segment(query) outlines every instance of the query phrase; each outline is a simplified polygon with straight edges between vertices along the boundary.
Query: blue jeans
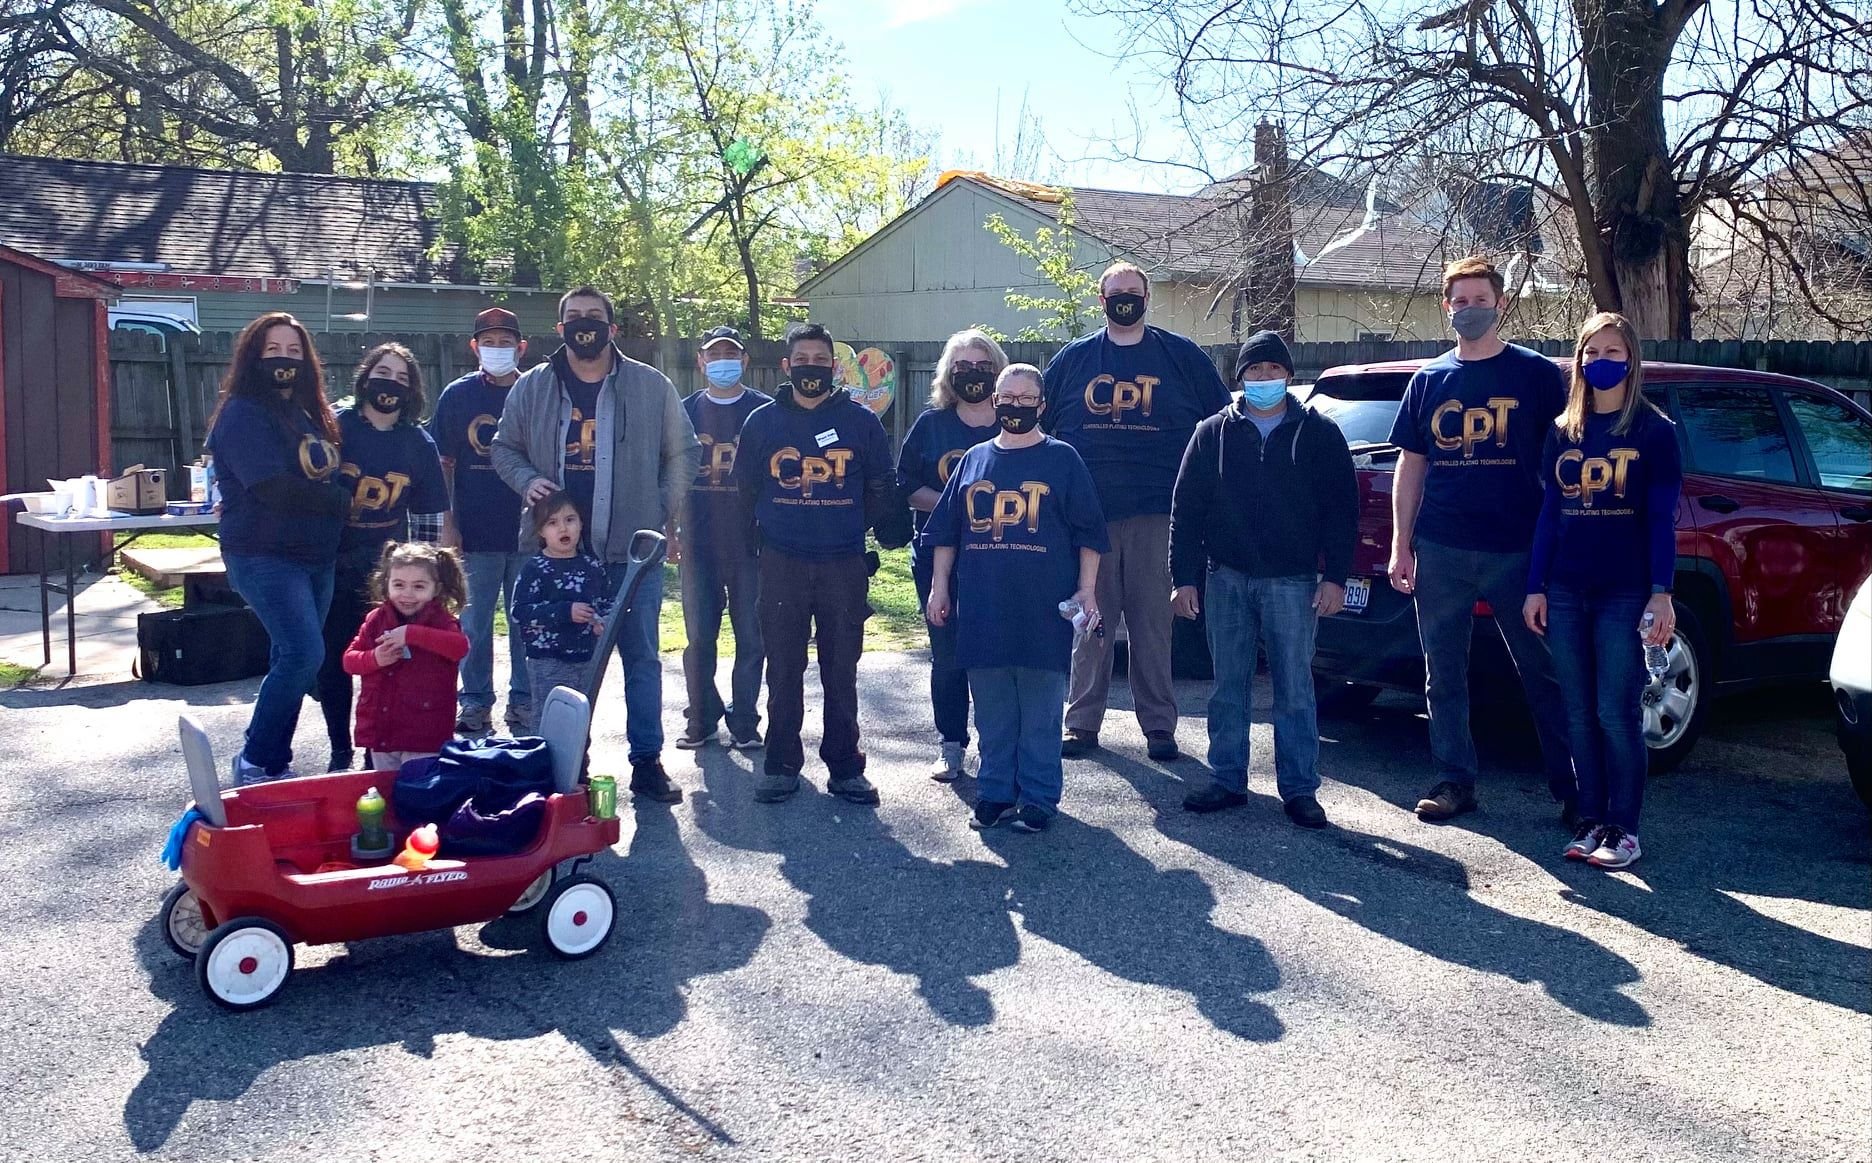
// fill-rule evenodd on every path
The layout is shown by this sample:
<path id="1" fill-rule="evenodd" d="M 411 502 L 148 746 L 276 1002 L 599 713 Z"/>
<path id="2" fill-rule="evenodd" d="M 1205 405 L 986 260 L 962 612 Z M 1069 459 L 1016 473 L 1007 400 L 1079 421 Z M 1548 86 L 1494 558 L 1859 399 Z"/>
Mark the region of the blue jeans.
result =
<path id="1" fill-rule="evenodd" d="M 931 646 L 929 689 L 935 727 L 940 741 L 966 746 L 969 740 L 970 679 L 956 663 L 957 633 L 955 620 L 951 617 L 945 626 L 938 627 L 925 623 Z M 926 609 L 933 578 L 933 549 L 912 548 L 912 573 L 920 609 Z"/>
<path id="2" fill-rule="evenodd" d="M 1470 726 L 1469 666 L 1475 602 L 1487 601 L 1522 683 L 1536 727 L 1551 794 L 1557 803 L 1574 799 L 1577 793 L 1567 739 L 1566 718 L 1547 642 L 1527 628 L 1522 616 L 1530 555 L 1456 549 L 1421 540 L 1416 544 L 1417 564 L 1415 605 L 1426 666 L 1426 701 L 1430 717 L 1429 738 L 1438 779 L 1474 788 L 1479 766 Z"/>
<path id="3" fill-rule="evenodd" d="M 507 699 L 508 710 L 530 705 L 531 695 L 522 636 L 511 626 L 511 597 L 514 584 L 528 557 L 519 553 L 479 552 L 462 554 L 469 600 L 461 615 L 461 626 L 471 645 L 459 668 L 460 707 L 488 710 L 493 706 L 494 615 L 497 607 L 506 612 L 510 620 L 508 642 L 510 666 Z"/>
<path id="4" fill-rule="evenodd" d="M 1231 791 L 1246 792 L 1253 688 L 1258 644 L 1265 645 L 1274 697 L 1273 722 L 1277 790 L 1283 801 L 1317 794 L 1319 742 L 1312 666 L 1318 618 L 1312 604 L 1317 585 L 1312 575 L 1255 579 L 1229 567 L 1217 567 L 1209 573 L 1206 586 L 1205 618 L 1216 682 L 1208 708 L 1209 762 L 1215 781 Z"/>
<path id="5" fill-rule="evenodd" d="M 1550 589 L 1547 638 L 1563 700 L 1578 789 L 1580 815 L 1636 834 L 1649 762 L 1642 732 L 1641 694 L 1647 681 L 1637 629 L 1650 596 L 1646 593 L 1594 594 L 1555 585 Z"/>
<path id="6" fill-rule="evenodd" d="M 658 759 L 664 746 L 664 733 L 661 719 L 662 701 L 662 674 L 659 656 L 659 617 L 663 585 L 661 568 L 645 574 L 630 613 L 624 614 L 617 640 L 617 653 L 622 665 L 626 711 L 626 735 L 630 762 Z M 622 580 L 627 567 L 624 563 L 607 563 L 607 584 L 614 589 Z M 603 666 L 605 660 L 594 660 L 594 665 Z"/>
<path id="7" fill-rule="evenodd" d="M 732 736 L 741 740 L 755 735 L 760 721 L 758 703 L 765 652 L 758 618 L 759 558 L 746 552 L 725 563 L 699 545 L 692 546 L 681 562 L 679 578 L 687 644 L 682 655 L 687 697 L 686 720 L 696 738 L 712 733 L 724 718 Z M 735 643 L 730 682 L 730 701 L 724 705 L 716 684 L 719 634 L 724 610 L 730 618 Z"/>
<path id="8" fill-rule="evenodd" d="M 289 766 L 292 756 L 292 743 L 302 702 L 312 690 L 324 655 L 323 624 L 333 596 L 334 566 L 330 561 L 316 566 L 271 556 L 224 553 L 223 558 L 230 584 L 254 611 L 270 638 L 269 669 L 258 690 L 242 750 L 247 762 L 275 775 Z"/>
<path id="9" fill-rule="evenodd" d="M 1057 813 L 1063 787 L 1063 769 L 1059 743 L 1069 675 L 1041 668 L 975 668 L 965 672 L 973 701 L 979 744 L 978 794 L 981 801 L 1036 805 L 1050 814 Z"/>

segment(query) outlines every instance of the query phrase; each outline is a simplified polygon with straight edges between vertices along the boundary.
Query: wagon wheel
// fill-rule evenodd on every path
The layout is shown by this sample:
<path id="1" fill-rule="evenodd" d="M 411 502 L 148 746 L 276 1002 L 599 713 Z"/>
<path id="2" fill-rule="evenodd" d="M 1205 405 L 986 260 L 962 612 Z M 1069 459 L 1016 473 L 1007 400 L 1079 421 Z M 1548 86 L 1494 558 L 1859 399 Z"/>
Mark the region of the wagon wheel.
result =
<path id="1" fill-rule="evenodd" d="M 596 953 L 611 935 L 615 918 L 615 898 L 608 886 L 595 878 L 581 875 L 561 880 L 548 894 L 542 920 L 542 932 L 548 945 L 554 953 L 568 960 L 580 959 Z"/>
<path id="2" fill-rule="evenodd" d="M 166 894 L 158 911 L 162 934 L 170 948 L 183 958 L 192 960 L 197 956 L 210 928 L 205 919 L 200 902 L 185 882 L 178 882 Z"/>
<path id="3" fill-rule="evenodd" d="M 231 1010 L 250 1010 L 267 1004 L 274 999 L 294 968 L 293 942 L 279 926 L 258 917 L 245 917 L 232 919 L 212 930 L 196 958 L 196 977 L 203 990 L 217 1003 Z"/>
<path id="4" fill-rule="evenodd" d="M 530 883 L 513 905 L 506 911 L 510 914 L 520 914 L 528 912 L 535 908 L 543 901 L 557 879 L 557 864 L 549 867 Z"/>

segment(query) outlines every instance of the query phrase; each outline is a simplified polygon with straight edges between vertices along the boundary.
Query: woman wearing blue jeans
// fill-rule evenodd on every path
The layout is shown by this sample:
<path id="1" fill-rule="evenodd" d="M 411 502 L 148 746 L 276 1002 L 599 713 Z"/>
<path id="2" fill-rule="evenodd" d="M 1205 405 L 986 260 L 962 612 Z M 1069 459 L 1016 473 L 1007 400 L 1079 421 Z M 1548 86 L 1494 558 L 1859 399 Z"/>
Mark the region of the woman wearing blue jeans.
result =
<path id="1" fill-rule="evenodd" d="M 1648 761 L 1642 730 L 1640 696 L 1647 682 L 1643 647 L 1669 644 L 1675 623 L 1671 594 L 1675 563 L 1675 513 L 1681 488 L 1681 462 L 1673 423 L 1644 398 L 1639 338 L 1630 322 L 1616 313 L 1599 313 L 1585 321 L 1576 347 L 1566 408 L 1546 438 L 1543 466 L 1544 498 L 1533 547 L 1524 618 L 1531 631 L 1547 636 L 1564 701 L 1578 790 L 1580 823 L 1563 856 L 1604 868 L 1624 868 L 1641 858 L 1638 825 Z"/>
<path id="2" fill-rule="evenodd" d="M 348 490 L 334 480 L 340 466 L 335 417 L 324 394 L 322 368 L 308 332 L 292 315 L 275 311 L 253 321 L 239 335 L 207 437 L 222 497 L 220 541 L 230 583 L 257 615 L 271 640 L 269 668 L 256 698 L 243 749 L 233 762 L 235 782 L 245 784 L 291 776 L 292 742 L 302 700 L 310 692 L 323 657 L 322 624 L 331 602 L 338 543 L 350 503 Z"/>

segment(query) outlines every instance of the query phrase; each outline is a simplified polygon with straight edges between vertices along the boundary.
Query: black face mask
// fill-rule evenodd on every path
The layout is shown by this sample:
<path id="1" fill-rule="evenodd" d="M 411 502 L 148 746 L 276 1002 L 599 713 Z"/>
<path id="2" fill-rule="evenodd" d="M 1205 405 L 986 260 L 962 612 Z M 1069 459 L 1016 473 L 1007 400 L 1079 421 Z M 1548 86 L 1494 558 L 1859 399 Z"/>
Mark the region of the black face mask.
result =
<path id="1" fill-rule="evenodd" d="M 796 393 L 809 398 L 817 398 L 828 393 L 833 385 L 834 368 L 829 366 L 811 365 L 791 365 L 790 370 L 791 382 Z"/>
<path id="2" fill-rule="evenodd" d="M 262 390 L 276 391 L 282 398 L 289 398 L 299 385 L 301 377 L 306 374 L 305 360 L 288 357 L 265 357 L 257 361 L 254 374 L 256 386 Z"/>
<path id="3" fill-rule="evenodd" d="M 602 352 L 609 340 L 609 327 L 601 321 L 588 319 L 578 319 L 563 323 L 563 335 L 567 346 L 580 360 L 593 360 Z"/>
<path id="4" fill-rule="evenodd" d="M 998 403 L 995 408 L 997 421 L 1001 429 L 1011 434 L 1023 434 L 1033 429 L 1037 423 L 1040 405 L 1016 405 L 1004 403 Z"/>
<path id="5" fill-rule="evenodd" d="M 1121 326 L 1131 326 L 1139 323 L 1144 319 L 1146 310 L 1146 300 L 1143 295 L 1126 292 L 1109 294 L 1104 301 L 1104 311 L 1108 319 L 1114 324 Z"/>
<path id="6" fill-rule="evenodd" d="M 365 381 L 359 394 L 359 398 L 381 413 L 394 415 L 401 412 L 407 400 L 408 388 L 389 376 L 374 376 Z"/>
<path id="7" fill-rule="evenodd" d="M 951 376 L 951 385 L 958 397 L 968 403 L 978 403 L 988 398 L 993 392 L 994 374 L 985 370 L 970 369 L 954 371 Z"/>

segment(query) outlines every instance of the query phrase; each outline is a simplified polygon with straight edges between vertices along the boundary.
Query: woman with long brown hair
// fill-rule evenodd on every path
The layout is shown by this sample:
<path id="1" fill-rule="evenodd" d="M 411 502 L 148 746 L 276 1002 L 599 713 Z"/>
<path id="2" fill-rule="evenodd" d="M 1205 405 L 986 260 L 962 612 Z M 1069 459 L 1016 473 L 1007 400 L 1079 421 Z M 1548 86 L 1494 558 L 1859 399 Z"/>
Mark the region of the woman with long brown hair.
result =
<path id="1" fill-rule="evenodd" d="M 1563 698 L 1579 793 L 1577 829 L 1563 856 L 1606 868 L 1623 868 L 1639 859 L 1638 822 L 1648 765 L 1640 703 L 1647 682 L 1645 648 L 1669 644 L 1674 628 L 1675 515 L 1683 477 L 1674 424 L 1643 396 L 1644 379 L 1639 336 L 1625 316 L 1607 312 L 1589 317 L 1579 333 L 1565 408 L 1548 435 L 1543 458 L 1544 499 L 1532 553 L 1524 619 L 1531 630 L 1547 637 Z"/>
<path id="2" fill-rule="evenodd" d="M 413 354 L 400 343 L 382 343 L 367 351 L 357 368 L 351 403 L 336 413 L 342 456 L 340 478 L 352 495 L 338 550 L 333 595 L 324 623 L 324 659 L 317 676 L 316 695 L 324 713 L 331 749 L 328 771 L 350 770 L 355 759 L 351 725 L 354 679 L 344 671 L 343 654 L 374 605 L 369 584 L 385 546 L 408 540 L 408 513 L 438 513 L 448 508 L 448 493 L 435 443 L 419 422 L 426 400 L 421 372 Z"/>
<path id="3" fill-rule="evenodd" d="M 335 561 L 350 494 L 335 480 L 340 466 L 337 423 L 324 394 L 322 367 L 308 332 L 292 315 L 273 311 L 253 321 L 238 336 L 207 438 L 222 496 L 220 543 L 229 581 L 259 617 L 271 640 L 269 667 L 256 698 L 242 751 L 233 762 L 236 783 L 250 783 L 290 776 L 291 746 L 301 702 L 311 688 L 324 652 L 321 627 L 331 601 Z"/>

